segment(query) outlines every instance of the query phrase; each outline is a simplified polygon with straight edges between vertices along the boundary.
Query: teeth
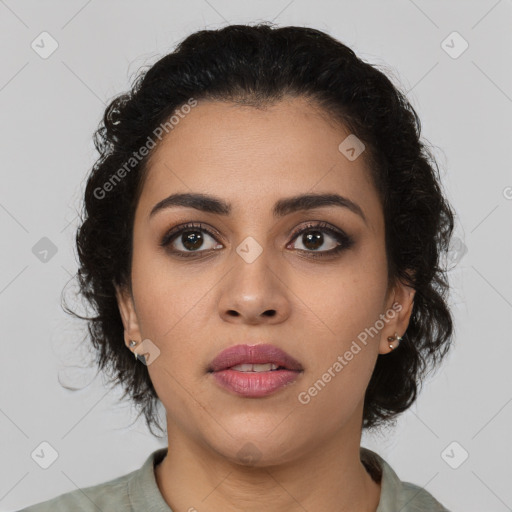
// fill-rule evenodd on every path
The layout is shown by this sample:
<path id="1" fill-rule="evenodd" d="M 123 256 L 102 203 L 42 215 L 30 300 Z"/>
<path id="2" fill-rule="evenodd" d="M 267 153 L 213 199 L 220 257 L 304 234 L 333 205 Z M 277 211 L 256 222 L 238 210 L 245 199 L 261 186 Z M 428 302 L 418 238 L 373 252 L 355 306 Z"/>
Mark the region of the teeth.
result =
<path id="1" fill-rule="evenodd" d="M 262 372 L 274 370 L 277 370 L 278 365 L 271 363 L 265 364 L 241 364 L 231 367 L 230 369 L 243 372 Z"/>

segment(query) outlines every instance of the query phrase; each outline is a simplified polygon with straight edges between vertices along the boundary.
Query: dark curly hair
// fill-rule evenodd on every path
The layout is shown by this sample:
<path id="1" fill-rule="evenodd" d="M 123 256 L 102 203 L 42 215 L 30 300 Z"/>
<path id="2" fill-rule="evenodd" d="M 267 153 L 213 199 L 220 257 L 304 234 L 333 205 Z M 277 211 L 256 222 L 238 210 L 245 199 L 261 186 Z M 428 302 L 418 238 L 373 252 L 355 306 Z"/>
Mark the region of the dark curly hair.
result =
<path id="1" fill-rule="evenodd" d="M 421 126 L 418 116 L 405 97 L 377 67 L 359 59 L 351 49 L 323 32 L 312 28 L 289 26 L 277 28 L 268 22 L 255 25 L 232 25 L 216 30 L 201 30 L 185 38 L 174 51 L 139 73 L 130 90 L 111 101 L 93 138 L 99 156 L 88 177 L 81 220 L 76 236 L 79 264 L 77 275 L 81 294 L 94 309 L 95 317 L 82 317 L 65 306 L 66 312 L 88 321 L 88 333 L 95 349 L 98 371 L 104 370 L 114 385 L 123 384 L 124 396 L 129 395 L 150 429 L 153 423 L 162 431 L 155 409 L 159 401 L 145 364 L 139 364 L 123 343 L 123 328 L 115 293 L 115 285 L 129 289 L 134 215 L 152 151 L 136 161 L 128 172 L 125 165 L 170 116 L 193 99 L 217 100 L 262 107 L 288 96 L 299 96 L 312 100 L 328 118 L 349 128 L 366 146 L 364 155 L 383 206 L 385 225 L 385 241 L 390 283 L 400 280 L 416 290 L 409 326 L 398 348 L 386 356 L 379 355 L 365 395 L 363 428 L 372 429 L 394 422 L 397 415 L 411 406 L 427 373 L 438 365 L 449 349 L 454 327 L 447 301 L 448 281 L 442 257 L 449 252 L 455 214 L 442 193 L 437 162 L 420 138 Z"/>

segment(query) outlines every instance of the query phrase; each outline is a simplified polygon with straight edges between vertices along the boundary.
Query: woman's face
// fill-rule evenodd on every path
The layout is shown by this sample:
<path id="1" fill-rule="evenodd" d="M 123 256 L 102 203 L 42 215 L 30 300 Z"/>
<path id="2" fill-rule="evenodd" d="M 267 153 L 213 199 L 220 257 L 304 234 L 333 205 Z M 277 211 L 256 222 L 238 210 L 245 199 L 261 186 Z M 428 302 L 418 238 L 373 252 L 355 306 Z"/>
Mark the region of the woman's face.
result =
<path id="1" fill-rule="evenodd" d="M 222 102 L 199 102 L 160 143 L 152 157 L 135 216 L 133 246 L 132 281 L 133 300 L 129 294 L 118 295 L 127 340 L 149 340 L 155 358 L 147 365 L 151 380 L 167 412 L 169 439 L 183 438 L 234 461 L 243 462 L 248 449 L 262 465 L 292 460 L 327 441 L 360 435 L 364 395 L 379 353 L 389 353 L 387 336 L 406 332 L 412 301 L 411 289 L 388 288 L 383 211 L 364 162 L 364 152 L 354 160 L 352 151 L 338 148 L 350 133 L 330 123 L 302 97 L 280 102 L 264 110 Z M 271 344 L 287 352 L 303 367 L 293 381 L 264 396 L 245 396 L 221 386 L 208 366 L 223 349 L 240 344 Z M 201 194 L 228 206 L 229 212 L 203 211 L 200 207 L 168 205 L 151 213 L 156 204 L 174 194 Z M 309 195 L 338 194 L 355 206 L 328 204 L 287 202 L 294 197 Z M 189 224 L 187 233 L 169 237 L 167 246 L 160 245 L 171 229 Z"/>

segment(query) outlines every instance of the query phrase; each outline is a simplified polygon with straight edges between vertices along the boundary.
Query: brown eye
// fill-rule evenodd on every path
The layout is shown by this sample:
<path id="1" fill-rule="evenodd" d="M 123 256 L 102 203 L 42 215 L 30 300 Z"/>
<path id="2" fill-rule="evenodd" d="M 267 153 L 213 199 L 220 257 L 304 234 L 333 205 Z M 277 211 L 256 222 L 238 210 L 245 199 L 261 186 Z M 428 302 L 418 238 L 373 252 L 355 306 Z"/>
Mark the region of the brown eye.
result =
<path id="1" fill-rule="evenodd" d="M 297 240 L 303 247 L 298 247 L 294 244 L 294 248 L 302 252 L 311 253 L 311 257 L 319 257 L 333 255 L 351 247 L 354 242 L 352 238 L 341 231 L 336 230 L 325 223 L 311 224 L 304 228 L 294 235 L 293 240 Z"/>
<path id="2" fill-rule="evenodd" d="M 224 247 L 217 243 L 215 236 L 212 232 L 201 225 L 189 224 L 185 226 L 179 226 L 173 229 L 165 235 L 160 244 L 162 247 L 166 247 L 170 252 L 180 256 L 186 256 L 209 251 L 218 249 Z"/>
<path id="3" fill-rule="evenodd" d="M 186 232 L 182 232 L 181 236 L 176 239 L 180 241 L 182 246 L 187 250 L 194 251 L 200 249 L 204 242 L 204 236 L 201 231 L 190 231 Z"/>
<path id="4" fill-rule="evenodd" d="M 310 230 L 302 232 L 302 235 L 297 238 L 305 248 L 297 247 L 296 248 L 304 250 L 316 250 L 322 247 L 326 242 L 326 238 L 331 240 L 331 242 L 327 244 L 331 247 L 325 247 L 324 250 L 329 250 L 336 247 L 338 243 L 333 236 L 327 235 L 327 236 L 320 230 Z"/>

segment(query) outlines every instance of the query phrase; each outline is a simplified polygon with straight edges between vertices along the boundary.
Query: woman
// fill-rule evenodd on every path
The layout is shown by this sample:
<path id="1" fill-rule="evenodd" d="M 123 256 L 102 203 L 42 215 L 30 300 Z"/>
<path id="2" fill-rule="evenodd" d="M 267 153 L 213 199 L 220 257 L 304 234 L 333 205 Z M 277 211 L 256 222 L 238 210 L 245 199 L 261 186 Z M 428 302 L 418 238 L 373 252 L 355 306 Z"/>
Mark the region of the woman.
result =
<path id="1" fill-rule="evenodd" d="M 158 424 L 154 407 L 161 401 L 166 411 L 168 448 L 155 450 L 140 469 L 105 483 L 74 491 L 24 510 L 32 512 L 63 510 L 226 511 L 447 511 L 427 490 L 401 480 L 381 456 L 360 446 L 362 429 L 375 429 L 392 422 L 414 402 L 425 374 L 441 362 L 450 345 L 454 327 L 446 299 L 448 284 L 440 259 L 448 249 L 455 215 L 443 195 L 436 164 L 420 139 L 420 123 L 413 108 L 383 73 L 358 58 L 351 49 L 316 29 L 236 25 L 194 33 L 137 79 L 132 90 L 110 102 L 94 140 L 100 155 L 87 182 L 84 219 L 77 235 L 80 290 L 98 313 L 88 321 L 91 340 L 98 352 L 100 369 L 109 370 L 113 382 L 122 384 L 150 426 Z"/>

